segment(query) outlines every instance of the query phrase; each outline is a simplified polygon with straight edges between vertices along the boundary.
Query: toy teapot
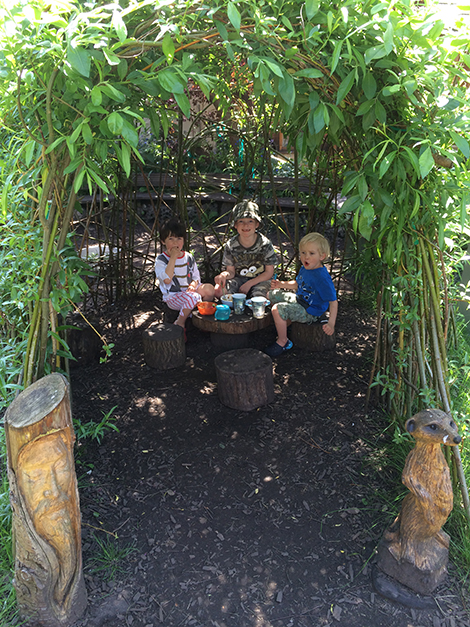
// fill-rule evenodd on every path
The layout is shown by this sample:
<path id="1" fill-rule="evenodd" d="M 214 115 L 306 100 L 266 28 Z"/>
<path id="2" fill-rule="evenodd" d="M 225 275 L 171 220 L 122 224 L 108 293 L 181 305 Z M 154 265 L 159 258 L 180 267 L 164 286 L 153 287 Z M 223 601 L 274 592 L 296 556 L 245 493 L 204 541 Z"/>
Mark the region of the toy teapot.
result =
<path id="1" fill-rule="evenodd" d="M 217 305 L 215 313 L 215 319 L 220 321 L 224 321 L 229 319 L 230 315 L 230 307 L 227 305 L 221 304 L 223 305 Z"/>

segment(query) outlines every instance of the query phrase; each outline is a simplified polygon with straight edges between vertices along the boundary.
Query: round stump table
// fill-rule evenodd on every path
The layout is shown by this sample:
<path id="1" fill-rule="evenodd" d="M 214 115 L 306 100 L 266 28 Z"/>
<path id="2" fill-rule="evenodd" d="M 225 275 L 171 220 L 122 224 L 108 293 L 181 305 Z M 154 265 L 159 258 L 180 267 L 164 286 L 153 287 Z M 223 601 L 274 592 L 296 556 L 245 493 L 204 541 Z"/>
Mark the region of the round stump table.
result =
<path id="1" fill-rule="evenodd" d="M 215 319 L 214 316 L 201 315 L 198 311 L 194 311 L 192 315 L 193 325 L 203 331 L 209 332 L 212 345 L 221 348 L 231 349 L 232 348 L 245 348 L 249 346 L 249 334 L 271 325 L 273 321 L 271 312 L 267 310 L 262 319 L 255 318 L 251 315 L 246 314 L 236 315 L 232 311 L 230 317 L 227 321 L 220 321 Z"/>

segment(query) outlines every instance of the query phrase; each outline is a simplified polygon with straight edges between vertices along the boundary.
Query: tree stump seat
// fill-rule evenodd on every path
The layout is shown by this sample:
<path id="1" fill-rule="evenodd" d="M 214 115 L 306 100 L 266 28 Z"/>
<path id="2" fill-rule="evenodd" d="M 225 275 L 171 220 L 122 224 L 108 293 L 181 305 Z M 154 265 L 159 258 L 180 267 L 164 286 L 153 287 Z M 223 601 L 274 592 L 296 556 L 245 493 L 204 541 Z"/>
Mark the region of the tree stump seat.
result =
<path id="1" fill-rule="evenodd" d="M 319 323 L 306 324 L 297 322 L 293 322 L 290 327 L 290 337 L 294 344 L 315 352 L 321 352 L 335 349 L 336 343 L 336 333 L 330 336 L 325 333 L 322 327 L 323 325 Z"/>
<path id="2" fill-rule="evenodd" d="M 215 360 L 219 400 L 225 405 L 233 409 L 248 411 L 270 403 L 274 401 L 274 389 L 272 360 L 266 354 L 254 349 L 248 348 L 227 351 L 219 355 Z"/>
<path id="3" fill-rule="evenodd" d="M 176 368 L 183 365 L 186 359 L 186 350 L 185 346 L 183 328 L 173 324 L 162 323 L 155 324 L 143 331 L 142 337 L 144 353 L 144 359 L 148 366 L 161 371 Z"/>
<path id="4" fill-rule="evenodd" d="M 102 330 L 98 322 L 94 320 L 87 321 L 81 315 L 75 314 L 72 314 L 67 317 L 66 325 L 72 328 L 67 328 L 67 342 L 70 351 L 74 359 L 70 360 L 70 368 L 99 363 L 103 348 L 103 343 L 101 338 Z"/>

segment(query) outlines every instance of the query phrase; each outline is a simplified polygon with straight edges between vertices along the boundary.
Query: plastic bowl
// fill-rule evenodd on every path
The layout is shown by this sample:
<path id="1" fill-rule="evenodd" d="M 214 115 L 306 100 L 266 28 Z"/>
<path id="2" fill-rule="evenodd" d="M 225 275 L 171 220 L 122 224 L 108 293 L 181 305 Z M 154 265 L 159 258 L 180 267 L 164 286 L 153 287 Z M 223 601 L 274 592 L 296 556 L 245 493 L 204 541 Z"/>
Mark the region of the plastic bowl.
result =
<path id="1" fill-rule="evenodd" d="M 200 314 L 203 315 L 212 315 L 215 313 L 217 304 L 213 302 L 208 302 L 202 301 L 197 303 L 197 307 Z"/>
<path id="2" fill-rule="evenodd" d="M 233 308 L 233 298 L 232 294 L 225 294 L 227 295 L 222 295 L 220 299 L 221 303 L 227 305 L 231 308 Z"/>

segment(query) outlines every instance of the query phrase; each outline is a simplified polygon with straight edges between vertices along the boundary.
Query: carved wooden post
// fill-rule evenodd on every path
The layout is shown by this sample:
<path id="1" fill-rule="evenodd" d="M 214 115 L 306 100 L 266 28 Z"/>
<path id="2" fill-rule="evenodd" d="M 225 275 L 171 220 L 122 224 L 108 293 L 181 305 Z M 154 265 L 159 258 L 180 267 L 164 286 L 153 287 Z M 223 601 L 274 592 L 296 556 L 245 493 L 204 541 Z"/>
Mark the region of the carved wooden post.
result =
<path id="1" fill-rule="evenodd" d="M 81 523 L 78 492 L 73 457 L 74 434 L 70 409 L 69 388 L 66 378 L 59 374 L 51 374 L 31 385 L 18 396 L 9 407 L 5 416 L 5 430 L 7 446 L 10 497 L 13 514 L 13 539 L 15 559 L 15 575 L 14 582 L 19 610 L 24 621 L 45 627 L 69 627 L 81 616 L 87 605 L 87 598 L 83 577 L 81 551 Z"/>

